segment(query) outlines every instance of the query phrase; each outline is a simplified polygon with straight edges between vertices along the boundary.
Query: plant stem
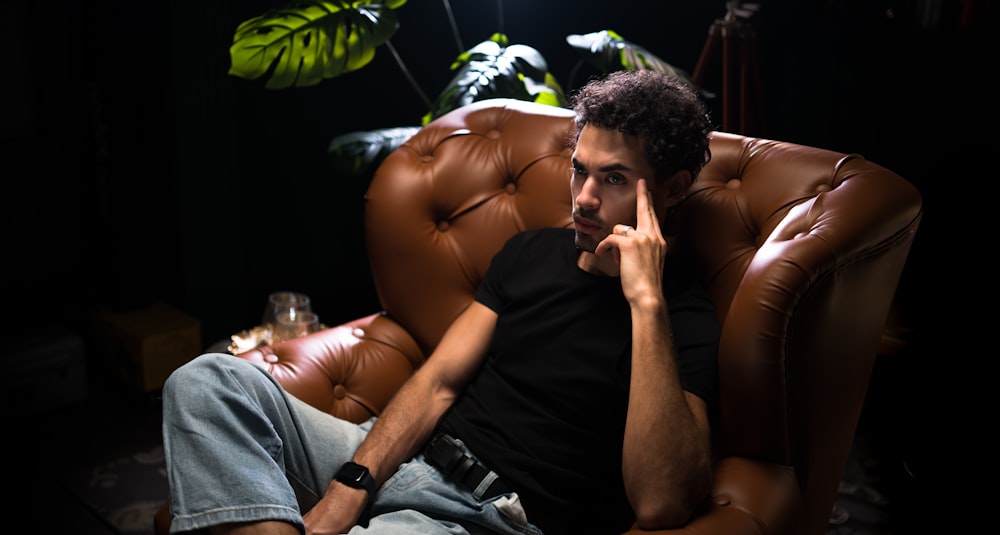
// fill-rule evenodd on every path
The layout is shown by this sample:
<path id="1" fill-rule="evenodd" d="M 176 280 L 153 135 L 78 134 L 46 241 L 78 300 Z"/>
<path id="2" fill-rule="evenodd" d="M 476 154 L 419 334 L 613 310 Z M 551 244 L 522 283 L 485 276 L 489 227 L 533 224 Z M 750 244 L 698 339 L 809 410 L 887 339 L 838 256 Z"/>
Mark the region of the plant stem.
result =
<path id="1" fill-rule="evenodd" d="M 462 42 L 450 4 L 450 0 L 443 0 L 444 7 L 448 16 L 454 38 L 455 38 L 458 49 L 458 54 L 461 54 L 466 50 Z"/>
<path id="2" fill-rule="evenodd" d="M 498 23 L 499 33 L 505 33 L 504 28 L 504 15 L 503 4 L 502 0 L 497 0 L 497 9 Z"/>
<path id="3" fill-rule="evenodd" d="M 415 79 L 410 72 L 395 48 L 390 41 L 386 41 L 385 44 L 394 58 L 400 69 L 418 95 L 423 101 L 428 110 L 432 108 L 433 104 L 417 83 Z"/>

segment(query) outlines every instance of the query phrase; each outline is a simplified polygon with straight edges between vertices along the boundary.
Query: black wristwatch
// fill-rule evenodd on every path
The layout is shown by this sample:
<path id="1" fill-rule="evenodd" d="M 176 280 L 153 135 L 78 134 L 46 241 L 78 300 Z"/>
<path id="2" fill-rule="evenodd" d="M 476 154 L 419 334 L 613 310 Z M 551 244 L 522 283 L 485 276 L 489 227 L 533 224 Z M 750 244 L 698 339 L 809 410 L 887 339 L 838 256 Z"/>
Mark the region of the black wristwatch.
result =
<path id="1" fill-rule="evenodd" d="M 367 493 L 367 499 L 365 507 L 359 520 L 359 525 L 366 528 L 370 518 L 370 514 L 376 491 L 375 482 L 367 467 L 361 465 L 353 462 L 347 462 L 340 469 L 334 477 L 335 480 L 353 488 L 364 489 Z"/>

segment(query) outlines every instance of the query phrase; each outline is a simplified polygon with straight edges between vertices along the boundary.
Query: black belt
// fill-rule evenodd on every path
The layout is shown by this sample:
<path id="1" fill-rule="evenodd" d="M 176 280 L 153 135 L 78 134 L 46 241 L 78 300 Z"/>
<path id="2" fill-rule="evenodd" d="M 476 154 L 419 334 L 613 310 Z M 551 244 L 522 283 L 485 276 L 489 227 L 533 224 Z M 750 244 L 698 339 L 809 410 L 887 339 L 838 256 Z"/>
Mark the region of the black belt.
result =
<path id="1" fill-rule="evenodd" d="M 507 493 L 514 492 L 500 479 L 497 474 L 474 458 L 467 454 L 460 441 L 444 433 L 438 433 L 433 436 L 424 452 L 425 457 L 430 464 L 440 470 L 445 477 L 470 491 L 479 499 L 488 498 Z"/>

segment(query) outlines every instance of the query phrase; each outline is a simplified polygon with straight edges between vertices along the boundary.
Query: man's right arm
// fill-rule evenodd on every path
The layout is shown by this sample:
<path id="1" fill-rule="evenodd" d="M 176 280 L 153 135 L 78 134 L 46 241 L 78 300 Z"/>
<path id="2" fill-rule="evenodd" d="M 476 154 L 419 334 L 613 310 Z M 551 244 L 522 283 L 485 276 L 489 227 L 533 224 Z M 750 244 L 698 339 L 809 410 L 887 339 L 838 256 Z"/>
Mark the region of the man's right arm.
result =
<path id="1" fill-rule="evenodd" d="M 430 437 L 439 420 L 479 369 L 486 355 L 494 331 L 497 316 L 495 312 L 477 301 L 473 301 L 451 325 L 430 357 L 398 391 L 378 419 L 370 432 L 355 454 L 353 461 L 369 468 L 377 487 L 392 475 L 398 466 L 413 456 Z M 323 498 L 305 517 L 307 533 L 339 533 L 338 529 L 348 528 L 356 522 L 364 505 L 364 490 L 352 488 L 335 481 L 329 486 Z M 352 518 L 344 523 L 346 515 Z"/>

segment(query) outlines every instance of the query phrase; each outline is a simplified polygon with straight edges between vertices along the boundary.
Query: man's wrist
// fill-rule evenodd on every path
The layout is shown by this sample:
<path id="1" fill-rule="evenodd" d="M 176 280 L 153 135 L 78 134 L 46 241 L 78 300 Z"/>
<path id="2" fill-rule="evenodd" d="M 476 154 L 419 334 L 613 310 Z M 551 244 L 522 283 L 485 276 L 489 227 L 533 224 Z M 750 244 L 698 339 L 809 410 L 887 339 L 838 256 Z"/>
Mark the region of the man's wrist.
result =
<path id="1" fill-rule="evenodd" d="M 358 522 L 361 526 L 366 527 L 370 518 L 372 506 L 375 496 L 375 482 L 367 467 L 353 462 L 346 462 L 333 478 L 348 487 L 365 490 L 366 494 L 366 502 Z"/>

